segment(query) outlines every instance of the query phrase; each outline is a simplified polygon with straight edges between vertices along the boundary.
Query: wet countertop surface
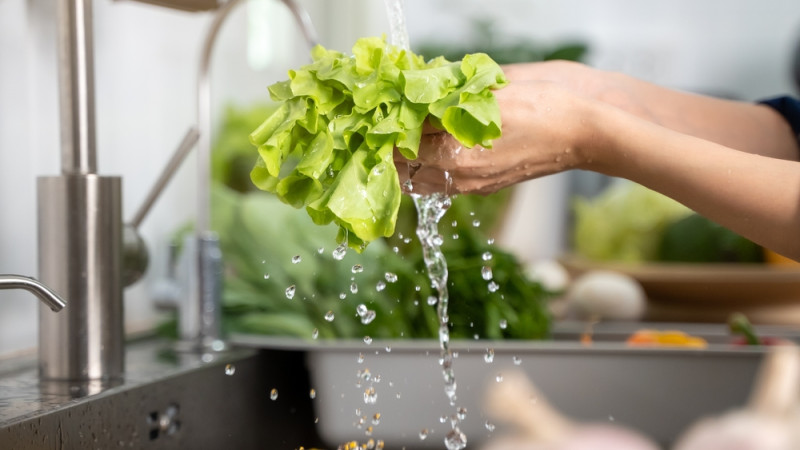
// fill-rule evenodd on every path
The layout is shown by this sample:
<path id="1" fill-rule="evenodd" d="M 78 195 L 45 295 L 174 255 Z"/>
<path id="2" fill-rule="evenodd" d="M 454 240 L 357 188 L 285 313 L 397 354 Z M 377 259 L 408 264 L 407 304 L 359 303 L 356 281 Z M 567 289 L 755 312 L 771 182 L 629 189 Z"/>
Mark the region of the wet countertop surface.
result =
<path id="1" fill-rule="evenodd" d="M 110 395 L 157 380 L 178 376 L 187 372 L 212 365 L 224 366 L 229 362 L 253 355 L 254 351 L 241 349 L 211 354 L 179 353 L 173 350 L 170 341 L 152 339 L 130 343 L 126 349 L 126 360 L 125 379 L 114 382 L 39 382 L 36 356 L 18 357 L 6 360 L 0 359 L 0 427 L 7 426 L 30 417 L 40 415 L 83 402 L 87 399 Z"/>

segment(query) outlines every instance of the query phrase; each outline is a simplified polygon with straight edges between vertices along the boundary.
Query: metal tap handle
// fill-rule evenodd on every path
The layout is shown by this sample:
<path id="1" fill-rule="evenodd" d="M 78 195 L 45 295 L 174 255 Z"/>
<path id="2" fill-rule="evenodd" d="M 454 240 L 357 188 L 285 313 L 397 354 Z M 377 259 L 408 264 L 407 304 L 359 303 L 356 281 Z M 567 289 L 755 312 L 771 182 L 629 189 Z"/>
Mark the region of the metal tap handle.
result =
<path id="1" fill-rule="evenodd" d="M 54 312 L 58 312 L 67 305 L 56 293 L 39 281 L 33 278 L 19 275 L 4 274 L 0 276 L 0 290 L 17 289 L 21 289 L 29 291 L 39 298 L 42 302 L 49 306 Z"/>

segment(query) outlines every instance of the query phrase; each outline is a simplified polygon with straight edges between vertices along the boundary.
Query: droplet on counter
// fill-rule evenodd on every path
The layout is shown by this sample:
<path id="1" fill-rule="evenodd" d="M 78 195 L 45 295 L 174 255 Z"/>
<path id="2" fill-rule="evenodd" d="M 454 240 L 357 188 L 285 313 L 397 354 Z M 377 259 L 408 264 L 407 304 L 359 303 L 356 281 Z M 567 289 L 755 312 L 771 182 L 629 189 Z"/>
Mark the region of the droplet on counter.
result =
<path id="1" fill-rule="evenodd" d="M 345 256 L 347 251 L 347 246 L 343 243 L 338 246 L 333 250 L 332 255 L 335 260 L 340 260 L 344 259 Z"/>
<path id="2" fill-rule="evenodd" d="M 296 286 L 294 285 L 290 285 L 285 291 L 286 298 L 291 300 L 292 299 L 294 298 L 296 290 Z"/>
<path id="3" fill-rule="evenodd" d="M 231 376 L 235 374 L 236 369 L 234 365 L 232 364 L 226 364 L 225 369 L 225 374 L 229 376 Z"/>
<path id="4" fill-rule="evenodd" d="M 299 255 L 294 255 L 291 260 L 292 264 L 296 264 L 302 261 L 302 257 Z"/>
<path id="5" fill-rule="evenodd" d="M 324 319 L 329 322 L 331 322 L 335 319 L 335 315 L 334 312 L 329 310 L 324 316 Z"/>
<path id="6" fill-rule="evenodd" d="M 272 388 L 270 392 L 270 399 L 274 401 L 277 400 L 278 396 L 278 391 L 276 388 Z"/>
<path id="7" fill-rule="evenodd" d="M 495 356 L 494 350 L 490 348 L 491 349 L 487 349 L 487 351 L 485 355 L 484 354 L 484 359 L 486 363 L 492 363 L 494 360 L 494 354 Z"/>

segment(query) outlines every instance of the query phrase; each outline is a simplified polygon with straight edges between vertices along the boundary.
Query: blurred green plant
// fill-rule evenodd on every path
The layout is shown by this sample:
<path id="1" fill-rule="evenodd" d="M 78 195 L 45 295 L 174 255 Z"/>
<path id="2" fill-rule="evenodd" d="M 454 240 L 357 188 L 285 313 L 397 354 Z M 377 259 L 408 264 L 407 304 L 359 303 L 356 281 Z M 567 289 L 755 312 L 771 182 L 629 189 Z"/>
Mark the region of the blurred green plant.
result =
<path id="1" fill-rule="evenodd" d="M 417 52 L 427 59 L 442 56 L 452 61 L 460 60 L 465 54 L 481 52 L 486 53 L 499 64 L 542 61 L 559 59 L 563 60 L 582 61 L 588 52 L 588 47 L 585 43 L 576 41 L 562 43 L 549 47 L 530 39 L 503 35 L 497 33 L 497 25 L 494 21 L 480 18 L 475 18 L 470 21 L 471 36 L 464 42 L 440 41 L 427 40 L 422 42 L 416 48 Z"/>

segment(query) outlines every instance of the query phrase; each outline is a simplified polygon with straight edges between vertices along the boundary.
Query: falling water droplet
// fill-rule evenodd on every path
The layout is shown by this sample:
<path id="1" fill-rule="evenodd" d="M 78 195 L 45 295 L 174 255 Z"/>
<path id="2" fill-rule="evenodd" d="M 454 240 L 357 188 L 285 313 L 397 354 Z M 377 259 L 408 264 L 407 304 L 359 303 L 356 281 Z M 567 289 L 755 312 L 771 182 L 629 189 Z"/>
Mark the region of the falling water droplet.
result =
<path id="1" fill-rule="evenodd" d="M 364 343 L 368 345 L 370 345 L 372 343 L 373 339 L 369 336 L 365 336 L 363 339 Z"/>
<path id="2" fill-rule="evenodd" d="M 384 290 L 386 286 L 386 283 L 383 281 L 378 281 L 376 284 L 376 291 L 380 292 Z"/>
<path id="3" fill-rule="evenodd" d="M 359 353 L 358 358 L 357 356 L 357 361 L 359 364 L 364 362 L 365 358 L 365 355 L 363 353 Z"/>
<path id="4" fill-rule="evenodd" d="M 504 330 L 507 329 L 508 324 L 506 319 L 501 319 L 499 322 L 499 327 Z"/>
<path id="5" fill-rule="evenodd" d="M 292 264 L 296 264 L 302 261 L 302 257 L 299 255 L 294 255 L 291 260 Z"/>
<path id="6" fill-rule="evenodd" d="M 319 330 L 316 328 L 314 328 L 311 335 L 312 339 L 318 339 L 319 334 Z"/>
<path id="7" fill-rule="evenodd" d="M 487 266 L 483 266 L 481 269 L 481 275 L 484 280 L 488 281 L 492 279 L 493 277 L 493 272 L 491 267 Z"/>
<path id="8" fill-rule="evenodd" d="M 229 376 L 234 375 L 234 374 L 236 370 L 235 366 L 232 364 L 227 364 L 225 367 L 225 374 Z"/>
<path id="9" fill-rule="evenodd" d="M 487 251 L 482 254 L 482 258 L 484 261 L 488 261 L 492 259 L 493 257 L 492 253 L 488 251 Z"/>
<path id="10" fill-rule="evenodd" d="M 464 421 L 466 418 L 467 413 L 467 409 L 464 407 L 459 407 L 457 410 L 457 419 L 460 421 Z"/>
<path id="11" fill-rule="evenodd" d="M 278 396 L 278 391 L 276 388 L 272 388 L 270 392 L 270 399 L 274 401 L 277 400 Z"/>
<path id="12" fill-rule="evenodd" d="M 364 402 L 371 405 L 376 404 L 377 400 L 377 393 L 374 387 L 370 386 L 370 387 L 366 388 L 364 392 Z"/>
<path id="13" fill-rule="evenodd" d="M 395 283 L 398 279 L 397 275 L 391 272 L 386 272 L 385 274 L 385 278 L 387 282 L 391 283 Z"/>
<path id="14" fill-rule="evenodd" d="M 447 434 L 445 438 L 445 442 L 447 450 L 460 450 L 465 448 L 467 444 L 467 440 L 466 435 L 457 427 L 453 427 Z"/>
<path id="15" fill-rule="evenodd" d="M 378 412 L 376 412 L 373 416 L 372 420 L 372 424 L 377 426 L 378 425 L 380 424 L 381 416 L 382 415 Z"/>
<path id="16" fill-rule="evenodd" d="M 343 243 L 338 246 L 333 250 L 332 255 L 335 260 L 337 260 L 341 261 L 345 257 L 347 250 L 346 244 Z"/>
<path id="17" fill-rule="evenodd" d="M 321 255 L 322 254 L 323 254 L 325 249 L 323 248 L 325 247 L 321 247 L 317 249 L 317 253 Z"/>
<path id="18" fill-rule="evenodd" d="M 329 310 L 324 316 L 324 319 L 329 322 L 331 322 L 335 319 L 335 315 L 334 312 Z"/>
<path id="19" fill-rule="evenodd" d="M 370 310 L 361 317 L 361 323 L 365 325 L 369 324 L 370 323 L 376 318 L 376 314 L 374 310 Z"/>
<path id="20" fill-rule="evenodd" d="M 270 279 L 270 274 L 266 273 L 265 273 L 263 277 L 266 280 Z"/>
<path id="21" fill-rule="evenodd" d="M 425 440 L 428 436 L 429 432 L 427 428 L 423 428 L 419 433 L 419 436 L 420 440 Z"/>
<path id="22" fill-rule="evenodd" d="M 285 294 L 288 300 L 289 298 L 290 300 L 294 298 L 296 290 L 296 286 L 295 285 L 291 285 L 285 290 Z"/>
<path id="23" fill-rule="evenodd" d="M 438 300 L 435 296 L 432 295 L 427 298 L 427 304 L 432 306 L 437 304 Z"/>
<path id="24" fill-rule="evenodd" d="M 351 293 L 355 294 L 358 293 L 358 286 L 356 282 L 351 282 L 350 289 Z"/>
<path id="25" fill-rule="evenodd" d="M 518 356 L 513 356 L 512 359 L 513 364 L 518 366 L 521 365 L 522 361 L 520 357 Z"/>
<path id="26" fill-rule="evenodd" d="M 494 238 L 491 238 L 487 239 L 487 244 L 489 245 L 493 245 L 495 241 L 495 239 Z"/>
<path id="27" fill-rule="evenodd" d="M 488 421 L 485 422 L 485 427 L 487 431 L 492 432 L 495 430 L 495 425 L 492 423 Z"/>
<path id="28" fill-rule="evenodd" d="M 362 265 L 360 264 L 356 264 L 352 266 L 351 271 L 354 275 L 355 274 L 363 272 L 364 269 Z"/>
<path id="29" fill-rule="evenodd" d="M 496 282 L 492 281 L 487 285 L 489 292 L 493 293 L 497 291 L 499 289 L 499 285 Z"/>
<path id="30" fill-rule="evenodd" d="M 504 379 L 502 374 L 500 373 L 498 373 L 495 378 L 498 383 L 502 382 L 503 380 Z"/>
<path id="31" fill-rule="evenodd" d="M 489 348 L 491 349 L 487 349 L 487 351 L 485 355 L 484 354 L 484 359 L 486 363 L 491 363 L 494 361 L 494 357 L 495 353 L 493 349 Z"/>
<path id="32" fill-rule="evenodd" d="M 315 399 L 316 397 L 316 390 L 313 388 L 311 388 L 309 392 L 309 396 L 311 399 Z"/>
<path id="33" fill-rule="evenodd" d="M 480 220 L 476 219 L 474 221 L 473 219 L 472 226 L 475 227 L 480 227 L 481 223 Z"/>
<path id="34" fill-rule="evenodd" d="M 359 316 L 362 317 L 368 312 L 368 308 L 364 304 L 360 304 L 356 307 L 356 311 Z"/>

